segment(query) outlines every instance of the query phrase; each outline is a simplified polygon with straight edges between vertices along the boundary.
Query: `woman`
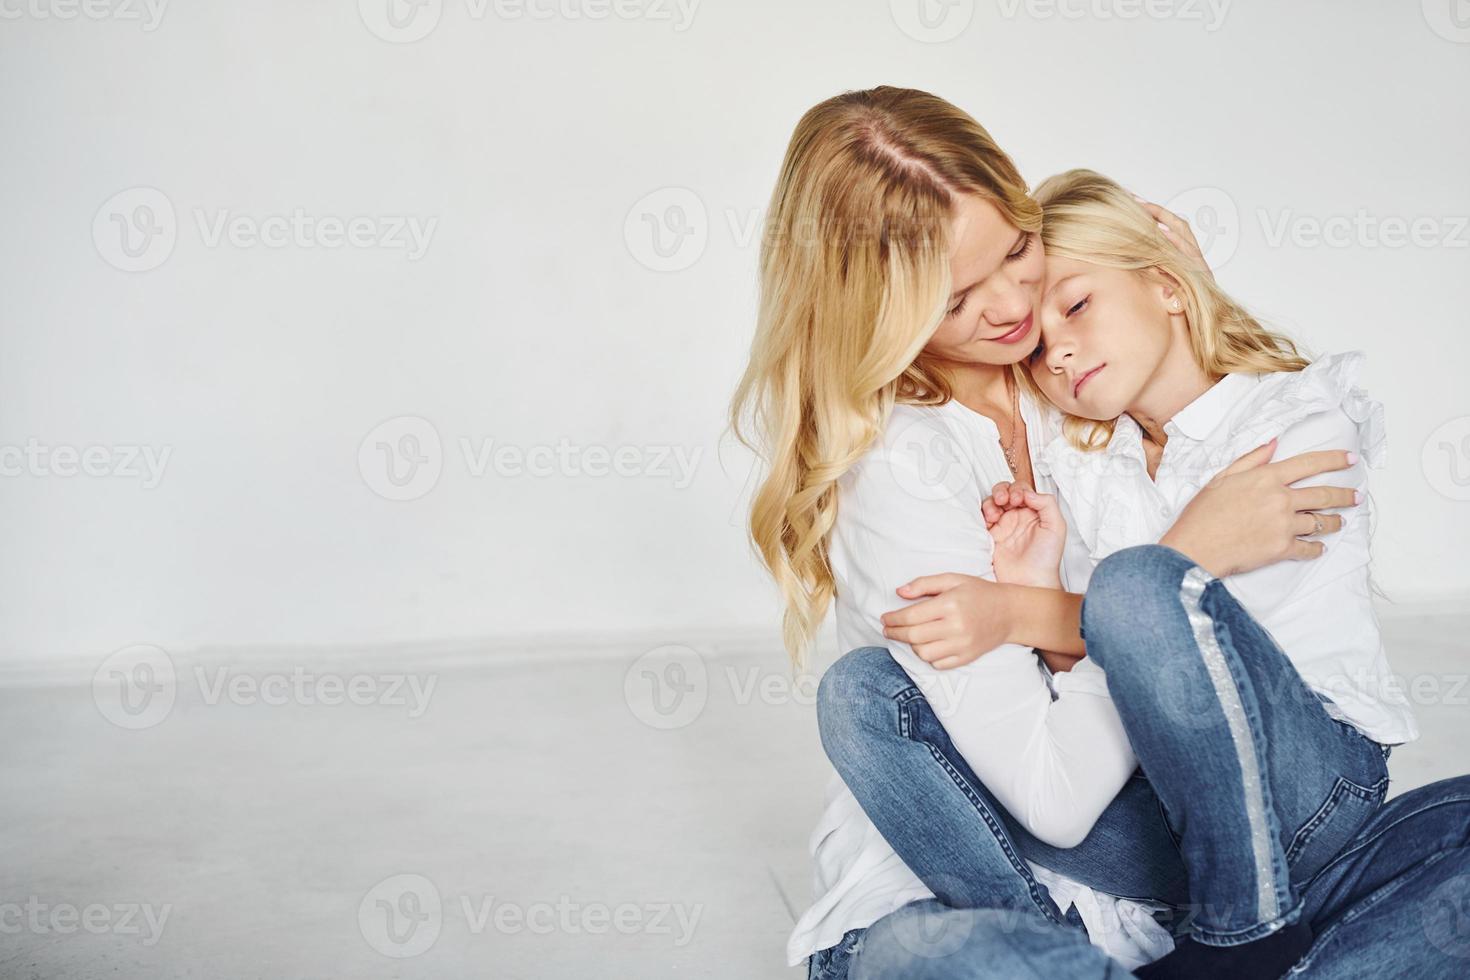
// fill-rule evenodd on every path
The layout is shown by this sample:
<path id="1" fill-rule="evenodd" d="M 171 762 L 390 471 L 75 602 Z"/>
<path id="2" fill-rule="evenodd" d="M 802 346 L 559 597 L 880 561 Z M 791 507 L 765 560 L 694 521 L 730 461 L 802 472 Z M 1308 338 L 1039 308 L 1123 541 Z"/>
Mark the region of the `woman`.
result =
<path id="1" fill-rule="evenodd" d="M 788 599 L 786 640 L 798 658 L 836 592 L 839 633 L 847 646 L 882 643 L 879 618 L 894 584 L 937 566 L 988 572 L 975 557 L 989 552 L 976 489 L 1007 475 L 1029 479 L 1029 427 L 1047 424 L 1037 407 L 1007 384 L 1007 367 L 1031 351 L 1043 268 L 1036 236 L 1039 214 L 1009 160 L 970 117 L 926 94 L 884 89 L 838 97 L 813 109 L 798 126 L 769 212 L 760 328 L 736 406 L 751 412 L 772 466 L 752 513 L 752 534 Z M 959 796 L 967 807 L 934 806 L 927 822 L 981 868 L 984 849 L 1022 885 L 1011 892 L 1044 930 L 1008 928 L 997 912 L 963 907 L 974 880 L 908 857 L 918 877 L 875 831 L 847 788 L 838 785 L 814 842 L 821 895 L 792 938 L 792 959 L 814 952 L 813 973 L 916 976 L 927 962 L 944 975 L 1009 975 L 1006 954 L 1076 973 L 1114 969 L 1061 912 L 1032 868 L 1086 872 L 1093 833 L 1077 849 L 1057 850 L 1023 835 L 953 748 L 915 684 L 902 694 L 902 718 L 927 767 L 908 769 L 892 795 L 899 801 Z M 1233 567 L 1252 568 L 1285 554 L 1296 507 L 1286 495 L 1256 496 L 1259 485 L 1288 483 L 1282 465 L 1249 460 L 1183 514 L 1171 532 L 1180 551 L 1215 542 L 1244 512 L 1254 516 L 1215 556 Z M 1053 735 L 1108 729 L 1105 691 L 1084 678 L 1053 702 L 1033 668 L 1029 688 L 1020 647 L 1002 647 L 974 664 L 942 676 L 894 643 L 908 673 L 932 679 L 983 670 L 986 682 L 1011 683 L 1021 702 L 1041 719 L 1023 750 L 1031 752 L 1043 775 L 1030 789 L 1062 791 L 1057 761 L 1034 749 Z M 918 453 L 888 478 L 912 491 L 912 513 L 874 514 L 873 537 L 896 540 L 925 529 L 934 543 L 952 531 L 953 544 L 890 551 L 893 567 L 846 553 L 842 523 L 866 494 L 853 475 L 881 436 L 889 447 Z M 990 648 L 1007 638 L 1048 649 L 1076 646 L 1076 603 L 1057 590 L 990 584 L 990 598 L 1002 602 Z M 1129 893 L 1141 898 L 1163 894 L 1179 882 L 1156 811 L 1153 826 L 1110 843 L 1138 857 Z M 912 924 L 958 926 L 955 955 L 942 963 L 903 938 Z M 1108 811 L 1147 801 L 1147 782 L 1129 777 Z M 830 674 L 823 684 L 824 717 L 846 700 Z M 1051 882 L 1075 885 L 1073 911 L 1087 904 L 1087 887 L 1054 872 Z M 1291 470 L 1292 478 L 1324 470 L 1332 462 L 1317 456 Z M 998 878 L 975 889 L 988 898 L 1008 882 Z M 873 703 L 868 690 L 856 690 L 853 707 Z"/>

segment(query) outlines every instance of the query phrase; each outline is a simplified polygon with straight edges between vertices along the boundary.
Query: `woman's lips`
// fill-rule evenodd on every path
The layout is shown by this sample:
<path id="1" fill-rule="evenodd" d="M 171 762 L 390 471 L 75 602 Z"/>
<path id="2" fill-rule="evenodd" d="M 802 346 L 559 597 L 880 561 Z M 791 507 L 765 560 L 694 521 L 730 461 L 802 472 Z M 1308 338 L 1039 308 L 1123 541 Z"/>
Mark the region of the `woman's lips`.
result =
<path id="1" fill-rule="evenodd" d="M 1003 343 L 1014 343 L 1020 341 L 1030 332 L 1034 317 L 1034 313 L 1028 313 L 1027 317 L 1020 322 L 1017 326 L 1010 331 L 996 338 L 991 338 L 994 342 Z"/>
<path id="2" fill-rule="evenodd" d="M 1076 398 L 1082 386 L 1105 367 L 1106 362 L 1088 371 L 1078 378 L 1073 387 L 1073 397 Z"/>

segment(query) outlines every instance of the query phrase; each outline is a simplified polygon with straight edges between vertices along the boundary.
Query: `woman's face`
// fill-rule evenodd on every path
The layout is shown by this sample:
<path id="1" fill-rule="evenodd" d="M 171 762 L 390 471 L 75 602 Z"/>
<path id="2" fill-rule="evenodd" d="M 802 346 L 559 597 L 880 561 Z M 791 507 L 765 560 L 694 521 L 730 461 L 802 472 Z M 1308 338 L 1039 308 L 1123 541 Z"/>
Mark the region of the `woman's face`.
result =
<path id="1" fill-rule="evenodd" d="M 1040 235 L 1019 231 L 990 200 L 969 194 L 958 201 L 951 219 L 950 271 L 953 290 L 942 322 L 924 349 L 927 354 L 953 362 L 1004 365 L 1019 362 L 1035 347 L 1038 335 L 1036 311 L 1046 270 Z"/>
<path id="2" fill-rule="evenodd" d="M 1069 414 L 1096 420 L 1114 420 L 1130 408 L 1158 372 L 1177 335 L 1171 306 L 1178 294 L 1166 279 L 1150 272 L 1119 270 L 1068 258 L 1048 258 L 1043 293 L 1039 308 L 1041 344 L 1029 353 L 1028 364 L 1032 377 L 1049 400 Z"/>

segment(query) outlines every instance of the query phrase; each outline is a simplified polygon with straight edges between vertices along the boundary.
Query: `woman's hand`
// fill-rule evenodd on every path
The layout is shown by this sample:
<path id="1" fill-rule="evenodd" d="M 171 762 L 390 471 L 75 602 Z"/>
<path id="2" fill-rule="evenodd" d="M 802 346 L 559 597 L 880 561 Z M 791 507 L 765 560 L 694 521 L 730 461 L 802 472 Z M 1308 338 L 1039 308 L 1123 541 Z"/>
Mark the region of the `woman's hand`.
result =
<path id="1" fill-rule="evenodd" d="M 908 644 L 921 659 L 939 669 L 949 669 L 970 663 L 983 654 L 1007 642 L 1010 630 L 1009 605 L 1004 596 L 1007 587 L 975 576 L 948 573 L 921 577 L 899 588 L 896 593 L 905 600 L 930 596 L 904 608 L 883 614 L 884 637 Z"/>
<path id="2" fill-rule="evenodd" d="M 1334 533 L 1342 529 L 1344 519 L 1338 514 L 1313 514 L 1322 510 L 1354 506 L 1361 499 L 1355 489 L 1332 486 L 1293 488 L 1291 484 L 1314 475 L 1348 468 L 1356 463 L 1356 455 L 1343 451 L 1307 452 L 1269 464 L 1276 445 L 1275 439 L 1243 456 L 1219 473 L 1194 497 L 1159 542 L 1180 552 L 1217 577 L 1241 573 L 1283 560 L 1301 560 L 1319 557 L 1326 547 L 1321 541 L 1302 539 L 1309 535 Z"/>
<path id="3" fill-rule="evenodd" d="M 1064 548 L 1067 528 L 1054 495 L 1039 493 L 1023 483 L 1002 482 L 995 485 L 991 495 L 982 502 L 982 513 L 994 543 L 992 562 L 997 582 L 1061 589 L 1059 568 Z"/>
<path id="4" fill-rule="evenodd" d="M 1202 250 L 1187 220 L 1177 214 L 1134 194 L 1135 198 L 1157 223 L 1161 231 L 1184 255 L 1195 263 L 1198 269 L 1213 279 L 1213 272 L 1209 267 Z"/>

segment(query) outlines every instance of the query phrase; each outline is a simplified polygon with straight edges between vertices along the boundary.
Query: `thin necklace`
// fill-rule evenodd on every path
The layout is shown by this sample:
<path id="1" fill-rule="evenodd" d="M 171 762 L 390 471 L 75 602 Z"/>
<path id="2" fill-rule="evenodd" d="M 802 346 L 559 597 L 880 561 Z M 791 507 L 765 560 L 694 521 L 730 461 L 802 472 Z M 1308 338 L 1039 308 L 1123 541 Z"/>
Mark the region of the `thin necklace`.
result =
<path id="1" fill-rule="evenodd" d="M 1015 454 L 1016 450 L 1016 437 L 1019 426 L 1019 418 L 1018 387 L 1014 387 L 1008 374 L 1005 377 L 1008 392 L 1012 394 L 1012 415 L 1010 421 L 1010 433 L 1007 444 L 1002 446 L 1003 451 L 1009 467 L 1014 477 L 1018 472 Z"/>

